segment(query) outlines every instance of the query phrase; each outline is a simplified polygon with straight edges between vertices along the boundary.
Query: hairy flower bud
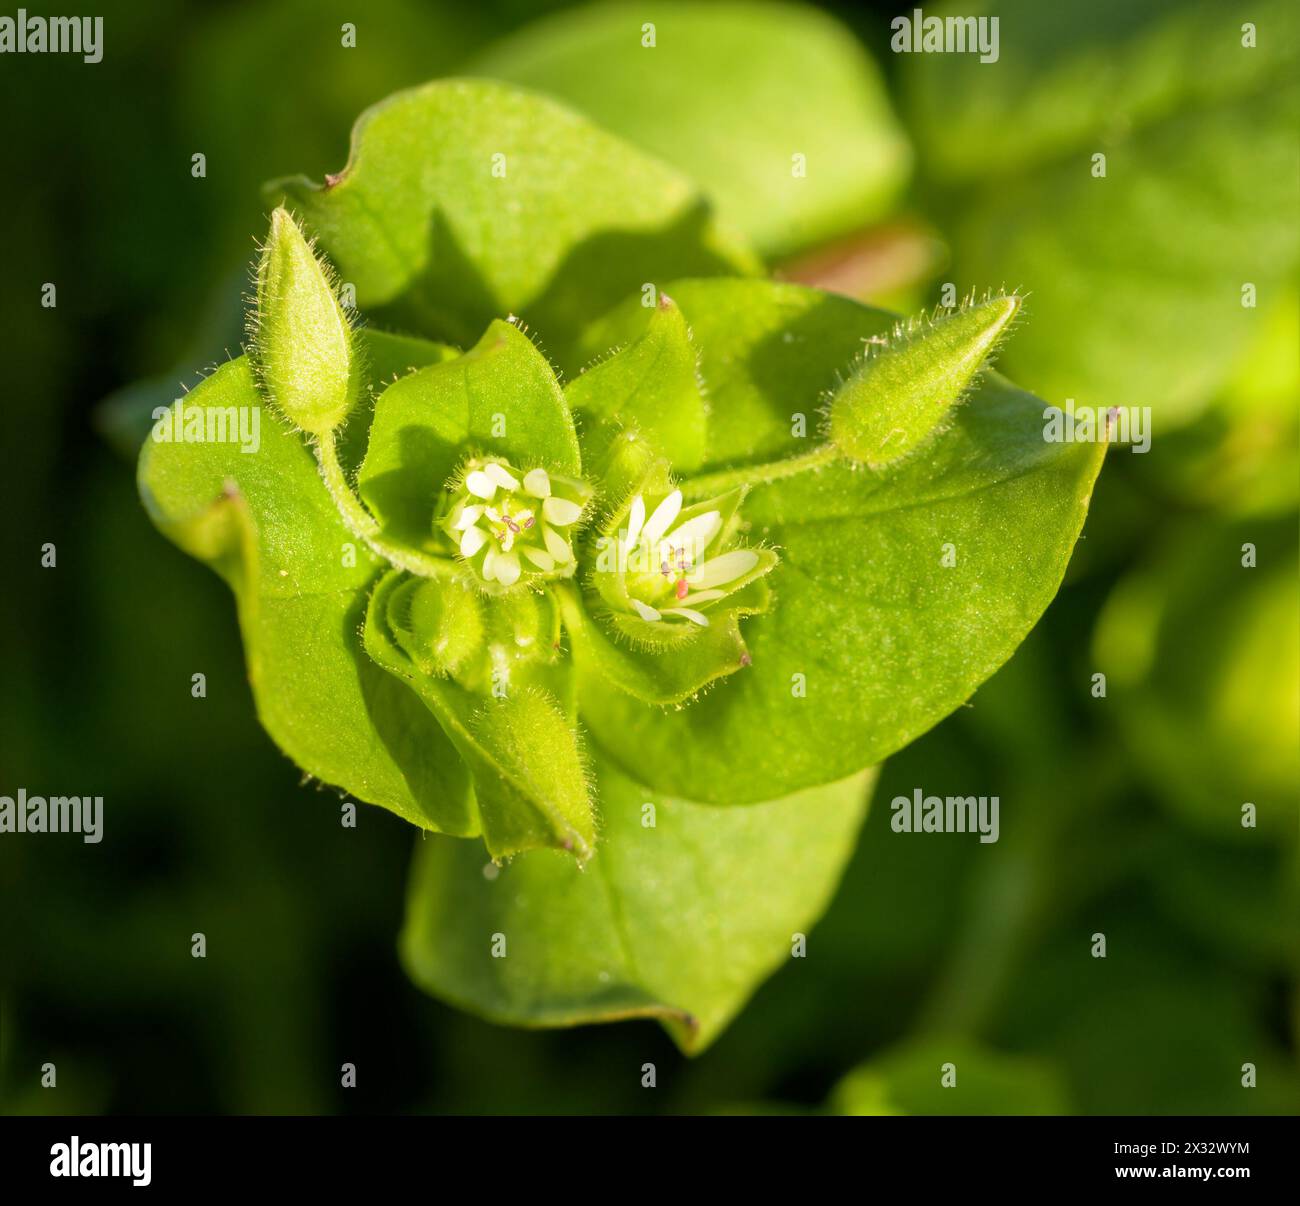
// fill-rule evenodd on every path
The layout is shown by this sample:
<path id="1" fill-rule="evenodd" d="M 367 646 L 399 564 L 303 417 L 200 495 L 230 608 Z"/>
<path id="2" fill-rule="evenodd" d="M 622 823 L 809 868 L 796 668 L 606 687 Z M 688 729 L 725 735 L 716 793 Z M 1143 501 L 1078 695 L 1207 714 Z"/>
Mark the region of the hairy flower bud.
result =
<path id="1" fill-rule="evenodd" d="M 352 408 L 358 392 L 352 329 L 326 272 L 288 211 L 278 207 L 272 215 L 271 228 L 257 271 L 257 311 L 253 349 L 262 387 L 269 399 L 296 427 L 317 436 L 337 429 Z"/>

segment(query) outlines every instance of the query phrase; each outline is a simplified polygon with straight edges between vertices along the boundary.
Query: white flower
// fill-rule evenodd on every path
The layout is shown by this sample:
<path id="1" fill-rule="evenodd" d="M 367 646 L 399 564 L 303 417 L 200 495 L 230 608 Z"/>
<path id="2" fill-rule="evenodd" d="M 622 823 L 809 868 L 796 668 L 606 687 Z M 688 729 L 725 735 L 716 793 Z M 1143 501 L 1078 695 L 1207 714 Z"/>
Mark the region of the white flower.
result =
<path id="1" fill-rule="evenodd" d="M 707 628 L 710 619 L 698 609 L 732 593 L 760 562 L 760 553 L 750 549 L 735 549 L 707 559 L 706 551 L 722 529 L 722 515 L 718 509 L 705 510 L 679 523 L 683 500 L 680 490 L 674 490 L 648 516 L 644 496 L 636 495 L 629 508 L 626 527 L 618 546 L 619 570 L 626 574 L 629 603 L 639 617 L 648 622 L 661 622 L 667 615 Z"/>
<path id="2" fill-rule="evenodd" d="M 583 516 L 589 492 L 581 481 L 554 478 L 540 467 L 521 474 L 500 460 L 472 461 L 463 476 L 463 490 L 455 497 L 441 525 L 465 561 L 475 567 L 483 581 L 511 587 L 525 574 L 572 572 L 574 560 L 572 545 L 557 529 L 572 528 Z"/>

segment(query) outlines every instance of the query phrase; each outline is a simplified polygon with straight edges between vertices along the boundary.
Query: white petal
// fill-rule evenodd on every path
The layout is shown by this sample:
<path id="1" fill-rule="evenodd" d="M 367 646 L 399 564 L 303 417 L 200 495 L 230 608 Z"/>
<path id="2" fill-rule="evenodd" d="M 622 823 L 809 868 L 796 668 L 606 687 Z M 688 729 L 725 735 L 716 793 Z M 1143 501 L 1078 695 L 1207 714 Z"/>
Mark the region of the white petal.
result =
<path id="1" fill-rule="evenodd" d="M 551 528 L 543 526 L 543 537 L 547 549 L 557 562 L 563 564 L 573 561 L 572 549 L 566 540 Z"/>
<path id="2" fill-rule="evenodd" d="M 481 529 L 471 526 L 463 532 L 460 542 L 460 552 L 463 557 L 468 558 L 473 557 L 483 546 L 487 541 L 488 537 Z"/>
<path id="3" fill-rule="evenodd" d="M 723 590 L 712 589 L 689 593 L 681 602 L 687 606 L 709 602 L 725 597 L 728 592 Z"/>
<path id="4" fill-rule="evenodd" d="M 465 487 L 469 493 L 484 499 L 490 499 L 495 495 L 496 484 L 488 474 L 480 470 L 475 470 L 468 474 L 465 480 Z"/>
<path id="5" fill-rule="evenodd" d="M 493 483 L 507 490 L 514 491 L 519 490 L 519 482 L 500 464 L 493 462 L 485 466 L 483 472 Z"/>
<path id="6" fill-rule="evenodd" d="M 545 499 L 542 508 L 544 517 L 551 523 L 557 526 L 568 526 L 577 521 L 582 514 L 583 508 L 580 504 L 554 496 Z"/>
<path id="7" fill-rule="evenodd" d="M 518 555 L 514 553 L 504 553 L 495 558 L 494 575 L 498 581 L 507 586 L 513 585 L 519 578 L 521 573 L 521 566 Z"/>
<path id="8" fill-rule="evenodd" d="M 536 567 L 544 572 L 549 572 L 555 568 L 555 559 L 550 553 L 527 545 L 522 550 L 524 554 Z"/>
<path id="9" fill-rule="evenodd" d="M 463 508 L 454 526 L 456 530 L 464 530 L 474 525 L 479 517 L 483 514 L 485 508 L 481 506 L 468 506 Z"/>
<path id="10" fill-rule="evenodd" d="M 637 495 L 634 499 L 629 510 L 624 547 L 629 550 L 635 547 L 645 522 L 646 514 L 646 509 L 643 496 Z"/>
<path id="11" fill-rule="evenodd" d="M 755 551 L 748 549 L 736 549 L 706 561 L 686 577 L 690 585 L 701 589 L 724 585 L 746 574 L 758 564 L 759 556 Z"/>
<path id="12" fill-rule="evenodd" d="M 484 558 L 482 565 L 482 574 L 485 580 L 492 581 L 495 577 L 495 564 L 500 554 L 493 547 L 489 546 Z"/>
<path id="13" fill-rule="evenodd" d="M 651 622 L 661 620 L 661 613 L 652 607 L 633 597 L 630 601 L 640 617 L 644 620 Z"/>
<path id="14" fill-rule="evenodd" d="M 544 499 L 550 496 L 551 492 L 550 478 L 544 469 L 536 468 L 527 473 L 523 480 L 523 486 L 525 491 L 532 496 Z"/>
<path id="15" fill-rule="evenodd" d="M 682 505 L 682 493 L 677 489 L 667 496 L 656 508 L 645 525 L 642 535 L 645 543 L 652 547 L 658 543 L 680 512 Z"/>
<path id="16" fill-rule="evenodd" d="M 697 611 L 682 607 L 664 609 L 665 613 L 680 616 L 702 627 L 709 627 L 709 622 L 708 617 Z"/>
<path id="17" fill-rule="evenodd" d="M 719 511 L 709 511 L 687 520 L 669 534 L 663 543 L 676 547 L 684 547 L 691 562 L 696 561 L 717 534 L 721 527 L 721 517 Z"/>

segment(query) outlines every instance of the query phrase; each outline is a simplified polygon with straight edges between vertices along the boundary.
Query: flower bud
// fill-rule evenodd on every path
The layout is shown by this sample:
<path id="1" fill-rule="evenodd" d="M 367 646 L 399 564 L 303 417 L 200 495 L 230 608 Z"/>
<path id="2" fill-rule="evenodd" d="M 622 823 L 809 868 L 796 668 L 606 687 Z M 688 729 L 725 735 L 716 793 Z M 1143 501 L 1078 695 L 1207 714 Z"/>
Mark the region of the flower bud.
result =
<path id="1" fill-rule="evenodd" d="M 927 322 L 900 328 L 878 348 L 872 348 L 833 397 L 830 410 L 830 433 L 832 441 L 845 456 L 874 468 L 882 468 L 905 457 L 933 437 L 985 363 L 1018 310 L 1020 298 L 1004 294 Z"/>
<path id="2" fill-rule="evenodd" d="M 272 215 L 271 226 L 257 273 L 257 315 L 253 350 L 261 385 L 268 398 L 296 427 L 313 435 L 322 435 L 339 427 L 357 398 L 357 376 L 351 327 L 324 268 L 288 211 L 278 207 Z"/>

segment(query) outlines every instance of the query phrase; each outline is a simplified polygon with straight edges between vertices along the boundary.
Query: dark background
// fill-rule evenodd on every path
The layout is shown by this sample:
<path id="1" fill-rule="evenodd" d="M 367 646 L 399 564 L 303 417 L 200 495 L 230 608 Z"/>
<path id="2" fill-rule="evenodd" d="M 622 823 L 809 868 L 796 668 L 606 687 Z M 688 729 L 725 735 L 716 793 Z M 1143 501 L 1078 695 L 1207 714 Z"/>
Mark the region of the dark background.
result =
<path id="1" fill-rule="evenodd" d="M 1066 586 L 1026 646 L 969 705 L 887 764 L 858 852 L 814 940 L 818 958 L 772 978 L 710 1052 L 688 1062 L 650 1022 L 543 1033 L 496 1028 L 425 997 L 404 978 L 394 952 L 414 831 L 379 809 L 362 809 L 358 830 L 341 830 L 333 798 L 306 787 L 255 722 L 233 608 L 224 584 L 155 534 L 134 494 L 133 455 L 149 382 L 169 402 L 186 366 L 238 348 L 241 320 L 233 299 L 266 219 L 258 185 L 273 175 L 338 169 L 353 117 L 392 90 L 455 70 L 467 55 L 541 10 L 521 3 L 309 2 L 206 4 L 158 0 L 71 10 L 105 13 L 106 58 L 93 68 L 70 56 L 5 56 L 0 65 L 5 144 L 0 206 L 4 524 L 0 789 L 105 796 L 105 841 L 0 835 L 0 1107 L 7 1112 L 665 1112 L 822 1106 L 843 1076 L 903 1043 L 954 1032 L 988 1052 L 1028 1058 L 1077 1112 L 1295 1112 L 1300 1109 L 1294 823 L 1257 842 L 1204 819 L 1197 793 L 1213 792 L 1232 809 L 1262 782 L 1286 816 L 1294 810 L 1296 732 L 1294 394 L 1260 454 L 1285 483 L 1266 505 L 1244 508 L 1181 487 L 1240 432 L 1218 407 L 1160 457 L 1112 456 Z M 1003 812 L 1003 840 L 990 853 L 958 836 L 890 841 L 887 801 L 920 781 L 940 795 L 974 779 L 1035 802 L 1033 811 Z M 1132 634 L 1143 581 L 1169 591 L 1132 689 L 1100 702 L 1088 690 L 1099 657 Z M 1243 595 L 1234 552 L 1245 539 L 1268 549 L 1285 582 L 1265 600 Z M 890 4 L 840 9 L 892 81 L 900 67 L 887 48 Z M 944 222 L 920 177 L 899 211 Z M 338 26 L 365 22 L 357 50 L 339 53 Z M 1104 966 L 1087 954 L 1094 931 L 1110 938 Z M 1248 708 L 1261 694 L 1271 700 L 1265 734 Z M 658 1091 L 639 1088 L 643 1061 L 658 1064 Z M 358 1088 L 338 1088 L 341 1062 L 358 1065 Z M 1261 737 L 1287 773 L 1260 769 Z M 915 283 L 915 302 L 933 300 L 939 277 Z M 207 933 L 208 958 L 190 958 L 190 934 Z M 1239 1087 L 1244 1061 L 1259 1066 L 1259 1088 Z M 207 699 L 191 699 L 190 674 L 207 674 Z M 39 1087 L 44 1062 L 58 1065 L 57 1090 Z M 45 281 L 58 284 L 57 309 L 39 306 Z M 191 178 L 190 155 L 207 154 L 207 178 Z M 44 542 L 57 545 L 57 569 L 39 565 Z"/>

